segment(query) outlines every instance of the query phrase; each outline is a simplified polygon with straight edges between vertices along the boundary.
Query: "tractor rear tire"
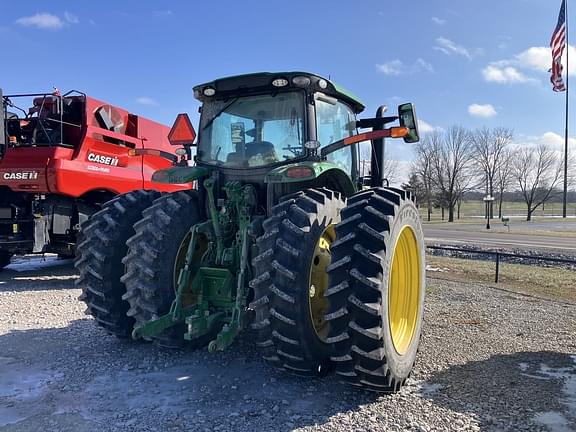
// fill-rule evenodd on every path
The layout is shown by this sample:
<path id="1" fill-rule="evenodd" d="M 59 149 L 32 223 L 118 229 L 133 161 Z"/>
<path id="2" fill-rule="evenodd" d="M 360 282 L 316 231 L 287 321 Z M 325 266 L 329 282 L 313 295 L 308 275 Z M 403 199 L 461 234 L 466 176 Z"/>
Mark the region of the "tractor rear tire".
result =
<path id="1" fill-rule="evenodd" d="M 144 211 L 143 217 L 134 227 L 136 234 L 128 241 L 129 251 L 124 260 L 126 271 L 122 278 L 127 290 L 123 298 L 131 304 L 127 315 L 134 319 L 137 327 L 168 313 L 177 293 L 175 269 L 177 258 L 187 251 L 187 238 L 192 226 L 203 221 L 202 211 L 196 191 L 179 191 L 174 193 L 167 194 L 155 201 L 153 205 Z M 178 348 L 183 346 L 186 327 L 183 323 L 166 330 L 150 339 L 157 345 L 166 348 Z M 197 341 L 196 346 L 206 344 L 209 340 Z"/>
<path id="2" fill-rule="evenodd" d="M 419 214 L 410 193 L 402 190 L 389 188 L 374 188 L 349 197 L 347 206 L 342 212 L 342 220 L 336 227 L 336 240 L 332 246 L 333 261 L 329 269 L 330 281 L 327 297 L 330 307 L 325 319 L 331 324 L 328 342 L 333 344 L 332 360 L 336 365 L 336 373 L 346 382 L 377 392 L 396 392 L 403 385 L 414 365 L 421 333 L 425 292 L 425 248 Z"/>
<path id="3" fill-rule="evenodd" d="M 257 239 L 258 255 L 252 260 L 256 275 L 250 284 L 254 291 L 254 300 L 250 305 L 256 315 L 252 328 L 258 331 L 257 345 L 261 347 L 264 359 L 272 366 L 300 375 L 309 376 L 323 375 L 331 370 L 330 347 L 325 341 L 327 330 L 323 319 L 327 305 L 324 298 L 324 292 L 328 286 L 327 268 L 330 263 L 330 245 L 335 237 L 333 226 L 340 221 L 340 211 L 345 205 L 345 201 L 338 192 L 323 188 L 305 190 L 285 197 L 272 209 L 270 217 L 263 222 L 264 234 Z"/>
<path id="4" fill-rule="evenodd" d="M 135 320 L 125 315 L 130 305 L 121 298 L 126 290 L 120 279 L 124 272 L 123 258 L 126 254 L 128 249 L 126 242 L 134 233 L 133 224 L 142 217 L 143 210 L 151 205 L 154 200 L 160 196 L 160 192 L 143 190 L 136 190 L 116 197 L 104 205 L 102 209 L 91 216 L 81 227 L 76 248 L 75 266 L 80 275 L 75 284 L 83 290 L 79 300 L 84 301 L 87 306 L 86 313 L 93 316 L 97 323 L 110 333 L 122 338 L 130 338 Z"/>
<path id="5" fill-rule="evenodd" d="M 13 254 L 9 252 L 4 251 L 0 251 L 0 271 L 10 264 Z"/>

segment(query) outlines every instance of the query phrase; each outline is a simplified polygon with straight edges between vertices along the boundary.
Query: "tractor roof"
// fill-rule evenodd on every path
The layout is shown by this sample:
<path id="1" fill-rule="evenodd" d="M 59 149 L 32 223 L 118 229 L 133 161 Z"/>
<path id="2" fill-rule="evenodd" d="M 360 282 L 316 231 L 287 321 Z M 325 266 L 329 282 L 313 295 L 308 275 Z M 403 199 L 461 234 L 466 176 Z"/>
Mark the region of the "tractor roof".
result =
<path id="1" fill-rule="evenodd" d="M 194 87 L 194 96 L 199 100 L 203 102 L 211 100 L 215 98 L 236 96 L 240 93 L 245 94 L 259 93 L 282 89 L 292 89 L 305 88 L 324 93 L 343 100 L 351 105 L 356 113 L 363 111 L 365 107 L 361 100 L 352 93 L 335 83 L 318 75 L 306 72 L 296 72 L 263 72 L 226 77 L 202 84 Z M 306 77 L 310 79 L 310 84 L 297 86 L 293 82 L 293 77 Z M 272 82 L 278 79 L 283 79 L 287 81 L 287 85 L 280 87 L 273 86 Z M 215 89 L 215 94 L 212 96 L 205 95 L 204 90 L 206 87 Z M 325 89 L 319 84 L 323 80 L 326 84 Z"/>

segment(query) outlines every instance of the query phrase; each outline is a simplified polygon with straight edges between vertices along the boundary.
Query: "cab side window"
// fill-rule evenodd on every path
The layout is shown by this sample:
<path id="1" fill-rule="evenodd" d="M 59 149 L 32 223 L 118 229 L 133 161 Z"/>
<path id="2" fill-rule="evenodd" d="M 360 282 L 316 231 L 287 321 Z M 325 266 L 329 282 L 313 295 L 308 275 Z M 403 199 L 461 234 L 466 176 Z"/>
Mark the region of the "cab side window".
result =
<path id="1" fill-rule="evenodd" d="M 356 126 L 355 116 L 351 108 L 345 104 L 333 98 L 320 94 L 316 94 L 315 99 L 317 134 L 317 138 L 320 143 L 322 148 L 332 143 L 355 134 Z M 348 146 L 328 155 L 328 160 L 341 166 L 347 173 L 351 174 L 353 161 L 352 156 L 353 146 Z"/>

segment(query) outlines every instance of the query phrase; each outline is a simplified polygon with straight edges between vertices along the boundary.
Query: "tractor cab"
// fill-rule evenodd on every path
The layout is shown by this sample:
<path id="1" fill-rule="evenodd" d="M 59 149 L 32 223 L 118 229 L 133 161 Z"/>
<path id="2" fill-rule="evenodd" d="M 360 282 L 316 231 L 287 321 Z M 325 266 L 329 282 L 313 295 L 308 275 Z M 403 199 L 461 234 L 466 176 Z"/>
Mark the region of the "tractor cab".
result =
<path id="1" fill-rule="evenodd" d="M 356 133 L 356 115 L 365 108 L 355 96 L 340 91 L 328 81 L 317 76 L 298 72 L 281 74 L 257 74 L 226 78 L 198 86 L 194 90 L 196 97 L 203 102 L 197 158 L 198 164 L 217 165 L 223 168 L 246 169 L 284 165 L 308 158 L 310 154 L 308 149 L 327 145 Z M 331 160 L 339 164 L 352 177 L 355 158 L 353 147 L 329 156 Z"/>
<path id="2" fill-rule="evenodd" d="M 251 182 L 256 188 L 260 197 L 267 197 L 269 206 L 279 197 L 302 187 L 303 182 L 309 187 L 332 187 L 347 196 L 367 184 L 382 185 L 379 159 L 383 158 L 383 138 L 387 136 L 402 137 L 408 142 L 418 141 L 418 135 L 413 107 L 409 104 L 402 105 L 398 116 L 384 117 L 381 109 L 376 118 L 359 120 L 355 117 L 365 109 L 364 105 L 356 96 L 334 83 L 317 75 L 303 72 L 260 73 L 223 78 L 194 87 L 194 96 L 202 103 L 195 161 L 200 173 L 206 170 L 216 175 L 222 185 L 229 181 Z M 359 178 L 359 164 L 358 143 L 373 140 L 374 167 L 371 180 Z M 176 174 L 184 173 L 186 169 L 176 169 L 171 172 L 157 172 L 154 180 L 162 182 L 187 180 Z M 385 130 L 384 125 L 400 119 L 400 127 Z M 377 135 L 360 134 L 359 129 L 371 127 Z M 180 123 L 189 128 L 190 121 Z"/>
<path id="3" fill-rule="evenodd" d="M 354 96 L 321 77 L 306 73 L 292 72 L 278 74 L 266 73 L 245 75 L 221 79 L 195 87 L 194 92 L 196 98 L 203 102 L 201 116 L 197 160 L 199 165 L 218 165 L 223 168 L 241 169 L 272 168 L 310 159 L 311 150 L 356 134 L 356 114 L 364 110 L 364 105 Z M 352 147 L 332 155 L 328 158 L 342 167 L 350 177 L 354 176 L 355 153 Z"/>

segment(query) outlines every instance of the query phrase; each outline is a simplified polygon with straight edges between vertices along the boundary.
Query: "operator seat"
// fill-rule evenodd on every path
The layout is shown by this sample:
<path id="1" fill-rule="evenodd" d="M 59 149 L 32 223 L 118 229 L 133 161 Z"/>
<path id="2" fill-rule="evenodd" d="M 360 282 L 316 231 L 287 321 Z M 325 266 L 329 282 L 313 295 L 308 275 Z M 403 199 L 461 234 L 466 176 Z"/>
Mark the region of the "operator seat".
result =
<path id="1" fill-rule="evenodd" d="M 276 154 L 274 145 L 270 142 L 266 141 L 257 141 L 244 144 L 245 148 L 244 157 L 241 152 L 235 152 L 228 154 L 226 162 L 227 164 L 248 165 L 248 160 L 256 156 L 260 156 L 268 163 L 272 163 L 278 161 Z"/>

